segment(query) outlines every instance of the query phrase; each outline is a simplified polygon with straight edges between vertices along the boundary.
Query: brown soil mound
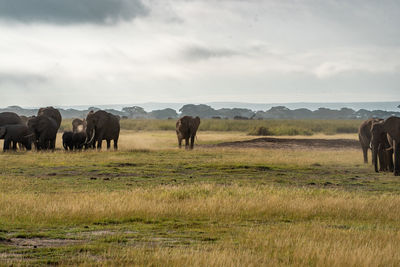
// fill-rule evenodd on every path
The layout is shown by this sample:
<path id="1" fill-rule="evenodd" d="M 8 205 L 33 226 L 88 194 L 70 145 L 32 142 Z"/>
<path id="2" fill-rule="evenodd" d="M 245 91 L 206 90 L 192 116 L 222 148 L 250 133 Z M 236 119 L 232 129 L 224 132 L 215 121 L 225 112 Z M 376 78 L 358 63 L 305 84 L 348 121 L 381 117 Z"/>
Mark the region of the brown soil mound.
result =
<path id="1" fill-rule="evenodd" d="M 273 138 L 267 137 L 265 138 L 259 138 L 243 141 L 228 142 L 222 143 L 215 145 L 217 147 L 226 147 L 249 148 L 271 148 L 280 149 L 284 148 L 291 149 L 300 149 L 309 148 L 313 149 L 317 148 L 330 149 L 356 149 L 360 148 L 359 142 L 355 140 L 345 139 L 305 139 Z"/>

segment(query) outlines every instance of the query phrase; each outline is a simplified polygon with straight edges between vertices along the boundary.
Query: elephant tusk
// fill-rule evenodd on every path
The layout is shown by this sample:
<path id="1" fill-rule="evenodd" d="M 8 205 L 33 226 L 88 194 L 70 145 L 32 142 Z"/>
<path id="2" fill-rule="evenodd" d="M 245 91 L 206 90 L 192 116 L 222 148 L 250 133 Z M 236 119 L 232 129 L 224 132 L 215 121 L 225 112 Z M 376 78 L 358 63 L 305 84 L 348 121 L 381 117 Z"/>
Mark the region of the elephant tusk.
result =
<path id="1" fill-rule="evenodd" d="M 91 138 L 89 142 L 87 143 L 84 144 L 91 144 L 94 139 L 95 135 L 95 134 L 94 130 Z"/>

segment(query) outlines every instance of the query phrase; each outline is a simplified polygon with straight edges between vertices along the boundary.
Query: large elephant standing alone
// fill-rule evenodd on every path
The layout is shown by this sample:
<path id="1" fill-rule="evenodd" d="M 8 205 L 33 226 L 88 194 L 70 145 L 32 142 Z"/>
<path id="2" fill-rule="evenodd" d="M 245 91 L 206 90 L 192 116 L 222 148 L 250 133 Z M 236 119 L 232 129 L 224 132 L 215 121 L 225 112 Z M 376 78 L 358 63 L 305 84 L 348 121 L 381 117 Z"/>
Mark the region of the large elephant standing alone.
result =
<path id="1" fill-rule="evenodd" d="M 178 141 L 179 148 L 181 148 L 183 138 L 184 140 L 185 138 L 185 148 L 187 149 L 189 145 L 189 138 L 190 140 L 190 149 L 193 149 L 194 145 L 194 141 L 198 128 L 200 124 L 200 118 L 198 117 L 185 116 L 177 120 L 176 126 L 176 130 Z"/>
<path id="2" fill-rule="evenodd" d="M 91 139 L 85 143 L 89 146 L 93 146 L 97 141 L 97 148 L 101 150 L 102 144 L 102 140 L 107 140 L 107 149 L 111 149 L 110 148 L 111 139 L 114 143 L 114 149 L 118 150 L 118 142 L 120 131 L 120 126 L 119 119 L 114 115 L 102 110 L 94 112 L 92 111 L 88 113 L 86 120 L 87 127 L 86 130 L 87 139 Z"/>

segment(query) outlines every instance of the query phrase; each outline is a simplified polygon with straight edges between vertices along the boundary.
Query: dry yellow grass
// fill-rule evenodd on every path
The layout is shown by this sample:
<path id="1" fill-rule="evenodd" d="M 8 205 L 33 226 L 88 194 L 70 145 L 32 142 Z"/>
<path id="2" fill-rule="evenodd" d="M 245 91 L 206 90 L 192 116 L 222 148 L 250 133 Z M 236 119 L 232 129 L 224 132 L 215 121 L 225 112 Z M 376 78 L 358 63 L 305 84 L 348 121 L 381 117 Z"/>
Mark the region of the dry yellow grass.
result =
<path id="1" fill-rule="evenodd" d="M 251 187 L 247 186 L 220 186 L 213 184 L 201 185 L 163 186 L 145 189 L 139 188 L 126 191 L 82 193 L 73 193 L 69 192 L 53 194 L 43 193 L 3 193 L 0 197 L 0 217 L 4 221 L 37 224 L 42 224 L 68 221 L 72 223 L 79 222 L 88 223 L 108 218 L 117 220 L 131 217 L 154 218 L 161 217 L 201 218 L 228 222 L 244 220 L 274 220 L 285 217 L 305 221 L 315 218 L 328 221 L 350 221 L 367 220 L 371 223 L 378 225 L 382 223 L 388 224 L 397 223 L 400 219 L 400 196 L 392 195 L 369 196 L 340 191 L 309 189 L 281 188 L 266 186 Z"/>
<path id="2" fill-rule="evenodd" d="M 29 264 L 33 258 L 43 264 L 76 265 L 86 266 L 101 265 L 154 266 L 400 266 L 400 195 L 396 192 L 397 181 L 388 174 L 375 174 L 369 165 L 363 165 L 361 151 L 356 149 L 328 150 L 297 149 L 293 150 L 199 147 L 192 151 L 178 151 L 175 133 L 171 131 L 138 132 L 122 130 L 119 151 L 104 152 L 66 153 L 60 150 L 53 153 L 0 153 L 2 172 L 0 179 L 0 265 Z M 13 236 L 26 236 L 30 239 L 30 233 L 43 234 L 48 238 L 75 238 L 84 242 L 75 247 L 49 248 L 40 249 L 20 248 L 13 250 L 1 239 Z M 199 144 L 252 139 L 243 133 L 200 132 L 198 140 Z M 332 186 L 321 189 L 308 184 L 308 176 L 327 175 Z M 345 138 L 354 139 L 356 135 L 325 136 L 318 135 L 309 138 Z M 95 236 L 94 231 L 105 231 L 104 237 Z M 354 190 L 346 190 L 346 183 L 350 183 Z M 243 179 L 249 179 L 241 184 L 237 179 Z M 364 186 L 376 190 L 370 193 Z M 58 135 L 58 149 L 62 145 Z M 113 177 L 105 182 L 105 177 Z"/>
<path id="3" fill-rule="evenodd" d="M 316 224 L 307 225 L 301 224 L 283 229 L 278 227 L 257 227 L 241 234 L 239 244 L 229 242 L 190 248 L 126 248 L 121 250 L 109 249 L 101 259 L 103 264 L 111 264 L 118 262 L 140 266 L 266 266 L 397 266 L 400 262 L 400 257 L 397 249 L 400 245 L 399 232 L 389 234 L 383 231 L 375 230 L 364 232 L 356 230 L 335 230 Z"/>
<path id="4" fill-rule="evenodd" d="M 104 264 L 136 264 L 140 266 L 256 266 L 264 265 L 329 266 L 396 266 L 400 261 L 398 250 L 400 243 L 400 232 L 396 225 L 400 218 L 400 197 L 387 195 L 376 197 L 366 197 L 351 193 L 314 190 L 282 189 L 271 187 L 224 187 L 213 185 L 173 187 L 168 186 L 145 190 L 140 189 L 116 193 L 43 195 L 31 194 L 3 195 L 0 201 L 1 218 L 23 223 L 38 224 L 68 222 L 74 224 L 79 222 L 88 223 L 106 219 L 121 220 L 125 218 L 141 218 L 150 219 L 171 218 L 206 219 L 230 226 L 236 233 L 232 239 L 227 237 L 214 244 L 189 247 L 111 247 L 94 259 Z M 255 221 L 259 222 L 250 228 L 234 226 L 236 221 L 244 224 Z M 93 258 L 86 254 L 80 256 L 88 266 Z M 359 225 L 360 221 L 367 224 Z"/>
<path id="5" fill-rule="evenodd" d="M 107 264 L 136 264 L 140 266 L 256 266 L 264 265 L 273 266 L 279 265 L 286 266 L 292 265 L 301 266 L 397 266 L 400 262 L 400 233 L 397 223 L 400 219 L 400 197 L 396 195 L 367 196 L 339 191 L 288 189 L 265 186 L 256 187 L 221 186 L 204 184 L 193 186 L 165 186 L 148 189 L 137 189 L 121 192 L 78 194 L 63 193 L 55 195 L 49 194 L 2 194 L 0 198 L 0 216 L 3 222 L 11 221 L 20 224 L 38 225 L 91 223 L 107 219 L 122 220 L 129 218 L 140 218 L 154 220 L 164 218 L 199 220 L 206 220 L 230 227 L 235 234 L 231 237 L 227 236 L 212 244 L 177 247 L 110 247 L 100 256 L 92 257 L 88 254 L 79 255 L 85 266 L 93 264 L 92 260 Z M 244 227 L 250 222 L 259 222 L 249 227 Z M 213 235 L 212 226 L 209 233 Z"/>

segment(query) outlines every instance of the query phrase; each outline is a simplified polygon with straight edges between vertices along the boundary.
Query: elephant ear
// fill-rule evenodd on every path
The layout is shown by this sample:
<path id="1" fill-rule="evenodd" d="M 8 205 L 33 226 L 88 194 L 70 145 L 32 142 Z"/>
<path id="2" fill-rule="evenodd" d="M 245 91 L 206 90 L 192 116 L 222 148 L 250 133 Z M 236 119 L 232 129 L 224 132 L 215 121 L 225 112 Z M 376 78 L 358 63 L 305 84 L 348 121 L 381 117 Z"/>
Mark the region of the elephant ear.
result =
<path id="1" fill-rule="evenodd" d="M 0 127 L 0 139 L 4 139 L 5 135 L 6 135 L 7 129 L 6 127 Z"/>

